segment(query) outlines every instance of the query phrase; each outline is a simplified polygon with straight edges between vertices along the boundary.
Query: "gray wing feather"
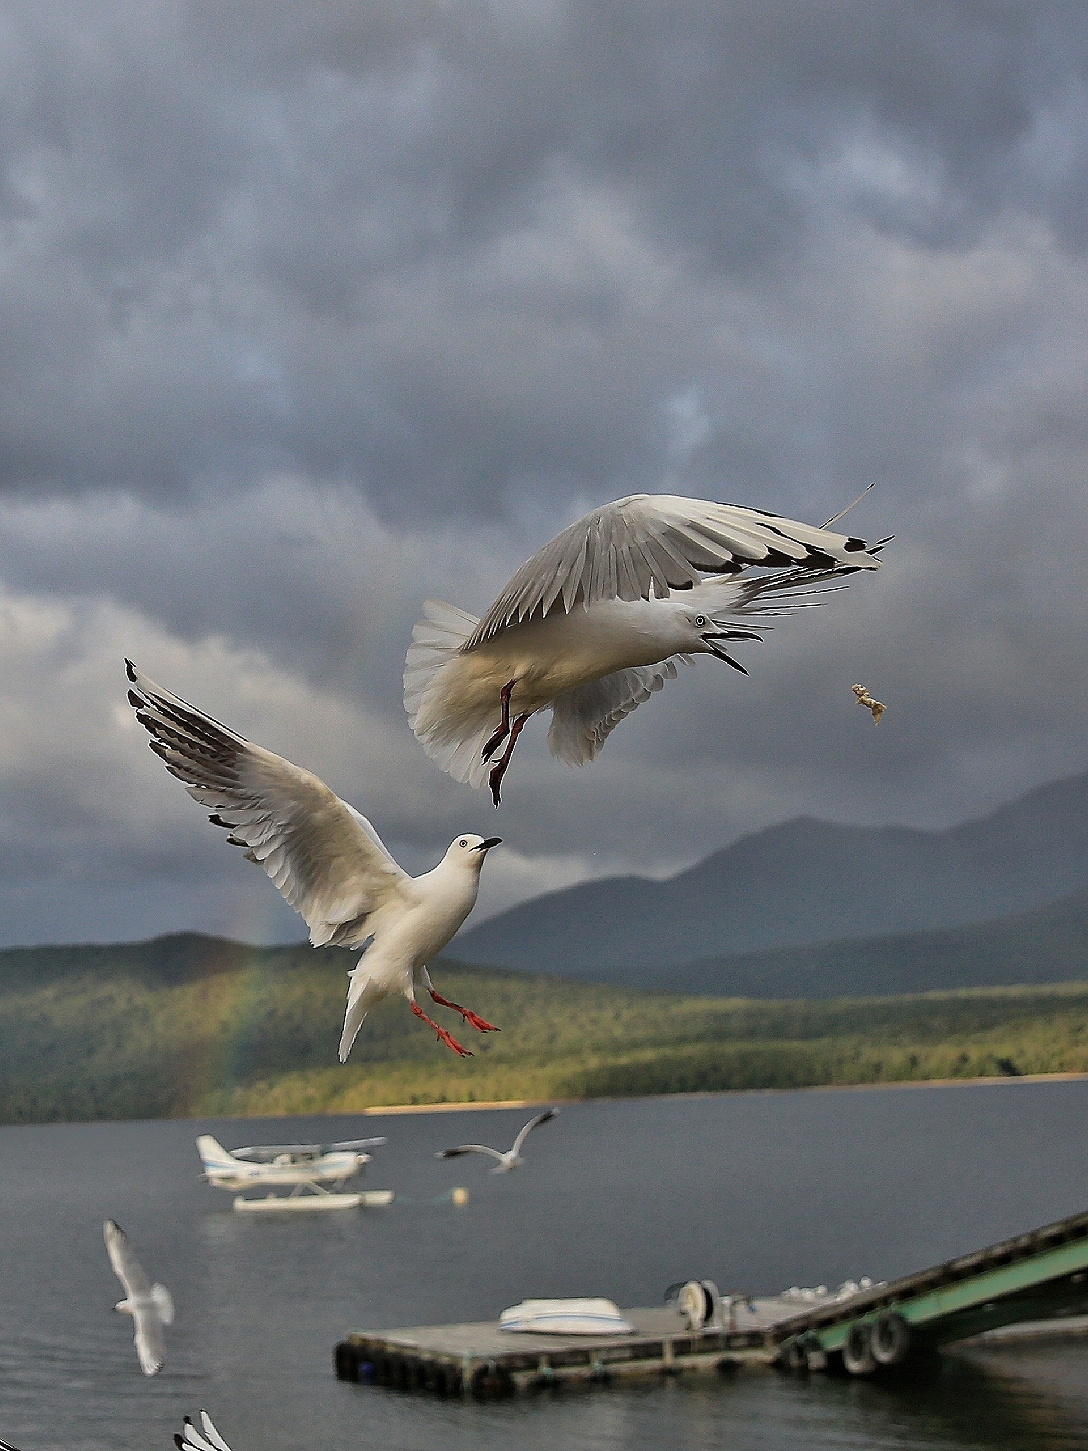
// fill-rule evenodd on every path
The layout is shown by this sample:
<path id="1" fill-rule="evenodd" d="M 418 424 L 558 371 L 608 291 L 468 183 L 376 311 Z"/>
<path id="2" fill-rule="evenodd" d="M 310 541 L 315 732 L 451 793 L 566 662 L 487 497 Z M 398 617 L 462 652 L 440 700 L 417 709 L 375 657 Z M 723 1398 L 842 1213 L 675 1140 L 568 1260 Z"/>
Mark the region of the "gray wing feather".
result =
<path id="1" fill-rule="evenodd" d="M 549 1121 L 558 1115 L 559 1108 L 552 1108 L 534 1117 L 525 1124 L 518 1134 L 512 1147 L 513 1154 L 517 1155 L 524 1143 L 530 1132 L 540 1125 Z"/>
<path id="2" fill-rule="evenodd" d="M 436 1157 L 443 1158 L 450 1158 L 473 1152 L 486 1154 L 500 1161 L 504 1158 L 502 1153 L 488 1146 L 467 1144 L 436 1153 Z"/>
<path id="3" fill-rule="evenodd" d="M 642 495 L 625 497 L 591 512 L 556 536 L 517 570 L 504 590 L 483 617 L 463 648 L 471 649 L 512 624 L 549 613 L 561 598 L 563 611 L 611 598 L 632 600 L 696 585 L 704 574 L 737 573 L 751 564 L 814 569 L 836 564 L 853 569 L 878 567 L 878 562 L 862 540 L 749 508 L 669 495 Z"/>
<path id="4" fill-rule="evenodd" d="M 210 821 L 228 830 L 230 843 L 242 847 L 247 859 L 262 867 L 288 902 L 306 920 L 312 945 L 359 943 L 367 916 L 410 880 L 394 860 L 367 819 L 333 793 L 317 776 L 254 744 L 156 684 L 126 660 L 131 700 L 137 719 L 151 735 L 151 747 L 194 800 L 211 810 Z"/>
<path id="5" fill-rule="evenodd" d="M 161 1321 L 156 1308 L 152 1305 L 145 1306 L 138 1303 L 133 1309 L 134 1341 L 141 1367 L 145 1375 L 155 1375 L 165 1366 L 165 1344 Z"/>
<path id="6" fill-rule="evenodd" d="M 557 697 L 552 706 L 553 716 L 548 735 L 548 744 L 552 754 L 570 764 L 580 766 L 596 758 L 609 734 L 622 720 L 677 674 L 676 665 L 669 659 L 652 666 L 632 667 L 589 682 Z M 677 657 L 690 664 L 692 657 Z"/>
<path id="7" fill-rule="evenodd" d="M 103 1226 L 104 1238 L 112 1267 L 123 1285 L 127 1297 L 150 1294 L 152 1285 L 136 1257 L 123 1230 L 113 1220 L 106 1220 Z"/>
<path id="8" fill-rule="evenodd" d="M 231 1451 L 219 1433 L 207 1412 L 202 1409 L 200 1413 L 203 1430 L 203 1434 L 197 1430 L 190 1418 L 186 1416 L 183 1421 L 184 1435 L 175 1435 L 174 1439 L 179 1451 Z"/>

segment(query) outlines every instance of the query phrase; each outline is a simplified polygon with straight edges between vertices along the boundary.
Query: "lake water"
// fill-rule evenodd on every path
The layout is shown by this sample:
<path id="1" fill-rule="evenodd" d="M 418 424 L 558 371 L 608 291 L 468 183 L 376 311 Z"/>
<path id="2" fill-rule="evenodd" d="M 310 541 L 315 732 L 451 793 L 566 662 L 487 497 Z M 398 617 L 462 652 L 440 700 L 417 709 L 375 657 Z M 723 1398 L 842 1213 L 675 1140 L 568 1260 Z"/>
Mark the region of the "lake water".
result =
<path id="1" fill-rule="evenodd" d="M 483 1157 L 436 1162 L 433 1151 L 468 1139 L 507 1146 L 528 1112 L 507 1110 L 358 1118 L 136 1123 L 0 1129 L 0 1437 L 27 1451 L 168 1451 L 183 1414 L 207 1406 L 234 1451 L 343 1451 L 371 1446 L 396 1451 L 630 1451 L 654 1448 L 817 1451 L 821 1448 L 1000 1448 L 1004 1451 L 1051 1451 L 1088 1445 L 1088 1341 L 955 1354 L 935 1381 L 904 1387 L 757 1372 L 579 1391 L 480 1406 L 336 1382 L 332 1346 L 350 1329 L 491 1318 L 525 1296 L 603 1294 L 623 1305 L 658 1304 L 668 1283 L 695 1276 L 756 1294 L 868 1275 L 886 1279 L 1088 1207 L 1088 1083 L 1002 1084 L 992 1086 L 722 1095 L 571 1104 L 529 1139 L 526 1165 L 514 1175 L 492 1176 Z M 387 1209 L 265 1219 L 233 1214 L 230 1196 L 201 1184 L 193 1137 L 207 1128 L 228 1145 L 389 1134 L 365 1181 L 401 1196 Z M 178 1309 L 164 1373 L 149 1381 L 138 1372 L 128 1318 L 109 1313 L 120 1294 L 100 1234 L 105 1216 L 124 1226 L 150 1275 L 170 1287 Z M 457 1183 L 470 1188 L 468 1205 L 423 1203 Z"/>

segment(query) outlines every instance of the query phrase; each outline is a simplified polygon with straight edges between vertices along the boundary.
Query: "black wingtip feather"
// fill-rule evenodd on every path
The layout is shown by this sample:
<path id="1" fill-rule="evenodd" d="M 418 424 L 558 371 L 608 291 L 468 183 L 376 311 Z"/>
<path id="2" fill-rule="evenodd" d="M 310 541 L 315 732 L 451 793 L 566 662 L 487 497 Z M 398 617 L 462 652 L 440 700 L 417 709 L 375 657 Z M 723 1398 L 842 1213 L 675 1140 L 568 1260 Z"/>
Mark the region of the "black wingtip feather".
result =
<path id="1" fill-rule="evenodd" d="M 125 657 L 125 662 L 127 678 L 132 682 L 136 684 L 137 678 L 136 668 L 131 660 Z"/>
<path id="2" fill-rule="evenodd" d="M 138 710 L 145 709 L 147 704 L 145 700 L 130 689 L 128 692 L 128 700 L 131 705 Z"/>

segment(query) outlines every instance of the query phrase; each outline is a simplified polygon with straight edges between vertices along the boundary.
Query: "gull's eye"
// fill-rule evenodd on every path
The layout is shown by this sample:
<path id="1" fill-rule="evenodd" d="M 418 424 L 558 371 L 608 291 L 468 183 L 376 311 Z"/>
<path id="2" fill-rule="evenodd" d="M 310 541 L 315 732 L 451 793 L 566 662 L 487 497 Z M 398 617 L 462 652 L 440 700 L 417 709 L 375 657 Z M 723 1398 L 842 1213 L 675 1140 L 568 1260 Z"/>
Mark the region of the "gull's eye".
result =
<path id="1" fill-rule="evenodd" d="M 468 842 L 466 838 L 462 838 L 458 843 L 459 847 L 464 848 L 468 847 Z"/>
<path id="2" fill-rule="evenodd" d="M 694 624 L 696 628 L 700 628 L 705 627 L 708 622 L 706 617 L 701 614 L 695 617 Z"/>

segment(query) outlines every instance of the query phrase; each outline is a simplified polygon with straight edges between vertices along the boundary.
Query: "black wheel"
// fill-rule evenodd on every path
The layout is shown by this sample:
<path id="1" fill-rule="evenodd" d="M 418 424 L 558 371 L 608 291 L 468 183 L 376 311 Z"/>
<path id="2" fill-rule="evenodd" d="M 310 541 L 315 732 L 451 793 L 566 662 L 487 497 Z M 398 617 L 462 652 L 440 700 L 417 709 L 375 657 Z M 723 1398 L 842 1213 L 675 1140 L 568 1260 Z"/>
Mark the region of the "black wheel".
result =
<path id="1" fill-rule="evenodd" d="M 793 1372 L 801 1372 L 806 1371 L 808 1367 L 807 1354 L 803 1343 L 804 1337 L 799 1337 L 788 1343 L 784 1350 L 781 1358 L 784 1368 Z"/>
<path id="2" fill-rule="evenodd" d="M 907 1322 L 899 1312 L 890 1310 L 882 1313 L 873 1325 L 870 1339 L 871 1351 L 876 1364 L 887 1367 L 900 1365 L 909 1355 L 911 1344 L 911 1331 Z"/>
<path id="3" fill-rule="evenodd" d="M 872 1352 L 870 1326 L 863 1322 L 855 1322 L 851 1327 L 842 1350 L 843 1365 L 851 1375 L 860 1376 L 872 1374 L 876 1367 L 876 1362 Z"/>

